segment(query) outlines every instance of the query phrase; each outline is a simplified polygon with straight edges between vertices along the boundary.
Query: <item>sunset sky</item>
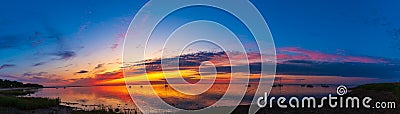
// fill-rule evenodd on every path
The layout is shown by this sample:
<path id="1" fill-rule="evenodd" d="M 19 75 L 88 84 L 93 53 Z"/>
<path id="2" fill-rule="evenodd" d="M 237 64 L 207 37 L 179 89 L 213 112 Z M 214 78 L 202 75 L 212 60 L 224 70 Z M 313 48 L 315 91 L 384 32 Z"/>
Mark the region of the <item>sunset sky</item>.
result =
<path id="1" fill-rule="evenodd" d="M 261 13 L 266 21 L 273 36 L 277 54 L 277 75 L 284 83 L 299 83 L 292 80 L 300 80 L 304 83 L 336 83 L 356 84 L 372 82 L 394 82 L 400 80 L 400 20 L 400 15 L 398 15 L 400 1 L 392 0 L 380 1 L 376 0 L 372 1 L 358 0 L 351 1 L 343 0 L 327 1 L 299 0 L 251 0 Z M 122 48 L 126 31 L 135 14 L 147 1 L 139 0 L 105 1 L 107 0 L 63 1 L 41 0 L 36 1 L 8 0 L 0 4 L 0 71 L 0 78 L 32 83 L 39 83 L 47 86 L 68 85 L 88 85 L 119 84 L 124 82 L 122 70 Z M 253 50 L 254 41 L 246 30 L 242 30 L 243 26 L 236 26 L 238 21 L 223 12 L 213 9 L 192 8 L 191 11 L 185 11 L 177 12 L 170 16 L 173 21 L 157 29 L 162 32 L 172 32 L 168 25 L 178 25 L 197 18 L 207 18 L 217 21 L 223 21 L 224 25 L 241 35 L 240 37 L 247 51 Z M 224 53 L 213 52 L 215 53 L 203 53 L 180 55 L 192 58 L 203 59 L 213 62 L 220 71 L 226 73 L 224 64 L 217 64 L 224 59 Z M 189 77 L 198 73 L 192 67 L 200 64 L 198 60 L 189 64 L 187 59 L 186 70 L 180 71 Z M 154 80 L 162 79 L 156 68 L 149 71 Z M 139 80 L 146 75 L 130 73 L 138 78 L 132 80 Z M 145 63 L 158 65 L 157 59 L 153 59 Z M 152 46 L 156 46 L 161 42 L 154 41 Z M 155 37 L 161 37 L 165 34 L 156 34 Z M 152 53 L 160 51 L 155 48 Z M 171 71 L 172 76 L 177 72 Z M 195 14 L 199 17 L 189 16 Z M 251 72 L 257 72 L 254 68 Z M 219 76 L 224 77 L 222 72 Z"/>

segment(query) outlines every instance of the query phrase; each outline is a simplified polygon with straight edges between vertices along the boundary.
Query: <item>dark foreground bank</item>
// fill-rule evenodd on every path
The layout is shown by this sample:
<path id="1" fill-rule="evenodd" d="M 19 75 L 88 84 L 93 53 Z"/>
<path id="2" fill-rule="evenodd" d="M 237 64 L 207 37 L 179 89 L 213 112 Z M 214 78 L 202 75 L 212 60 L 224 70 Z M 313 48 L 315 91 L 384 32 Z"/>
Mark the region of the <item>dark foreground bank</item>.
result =
<path id="1" fill-rule="evenodd" d="M 360 97 L 358 98 L 370 97 L 372 98 L 371 102 L 371 106 L 373 106 L 375 102 L 390 102 L 394 101 L 396 103 L 395 108 L 385 109 L 379 108 L 331 108 L 326 101 L 325 105 L 321 108 L 280 108 L 276 105 L 271 108 L 262 108 L 256 113 L 261 114 L 294 114 L 292 113 L 301 114 L 361 114 L 400 114 L 400 83 L 380 83 L 378 84 L 367 84 L 356 87 L 351 89 L 349 93 L 343 96 L 343 98 L 348 97 Z M 249 106 L 241 105 L 236 108 L 232 113 L 237 114 L 241 114 L 248 113 Z M 315 101 L 320 101 L 319 99 Z"/>

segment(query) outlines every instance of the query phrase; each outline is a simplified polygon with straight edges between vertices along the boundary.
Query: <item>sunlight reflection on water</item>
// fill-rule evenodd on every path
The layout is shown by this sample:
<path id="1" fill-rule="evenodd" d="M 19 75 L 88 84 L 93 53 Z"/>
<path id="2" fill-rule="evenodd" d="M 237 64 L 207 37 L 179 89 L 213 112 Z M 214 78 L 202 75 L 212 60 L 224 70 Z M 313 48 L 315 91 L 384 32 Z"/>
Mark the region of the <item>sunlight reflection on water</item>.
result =
<path id="1" fill-rule="evenodd" d="M 138 110 L 131 98 L 127 90 L 126 86 L 94 86 L 92 87 L 80 87 L 54 88 L 44 88 L 33 94 L 29 97 L 39 97 L 60 98 L 63 103 L 61 104 L 74 107 L 81 110 L 90 110 L 97 109 L 102 106 L 113 108 L 127 109 Z M 208 92 L 199 96 L 192 96 L 180 94 L 175 91 L 171 88 L 163 85 L 157 85 L 153 86 L 156 91 L 157 89 L 158 96 L 168 103 L 176 107 L 184 108 L 189 109 L 200 109 L 207 106 L 211 105 L 217 101 L 220 96 L 224 94 L 224 90 L 229 84 L 215 84 L 214 88 Z M 273 87 L 270 95 L 275 96 L 314 96 L 319 97 L 326 96 L 329 94 L 336 94 L 336 86 L 327 86 L 315 85 L 311 86 L 291 85 L 285 85 L 281 86 Z M 130 85 L 130 89 L 132 94 L 140 96 L 148 100 L 155 99 L 153 98 L 148 98 L 147 95 L 152 91 L 149 91 L 152 86 Z M 244 98 L 241 104 L 244 105 L 248 105 L 254 96 L 255 91 L 257 87 L 252 85 L 250 85 Z M 232 87 L 239 86 L 248 86 L 243 84 L 231 84 Z M 146 106 L 154 106 L 154 104 L 149 104 Z M 231 106 L 227 102 L 225 106 Z M 161 109 L 157 111 L 161 111 L 163 112 L 166 111 Z M 234 94 L 227 96 L 235 96 Z M 145 102 L 143 101 L 135 101 L 138 102 Z M 197 89 L 195 88 L 188 88 L 191 89 Z"/>

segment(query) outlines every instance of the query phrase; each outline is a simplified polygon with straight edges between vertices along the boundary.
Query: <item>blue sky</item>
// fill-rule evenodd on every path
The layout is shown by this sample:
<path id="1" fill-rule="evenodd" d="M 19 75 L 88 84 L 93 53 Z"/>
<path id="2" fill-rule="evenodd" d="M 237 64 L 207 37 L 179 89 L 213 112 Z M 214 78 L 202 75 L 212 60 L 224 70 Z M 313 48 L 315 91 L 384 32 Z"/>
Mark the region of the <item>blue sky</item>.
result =
<path id="1" fill-rule="evenodd" d="M 279 1 L 273 1 L 265 3 L 261 3 L 255 2 L 255 4 L 261 11 L 268 22 L 278 47 L 296 46 L 312 50 L 319 50 L 325 52 L 334 53 L 339 50 L 343 50 L 350 55 L 357 55 L 372 56 L 390 58 L 398 58 L 399 52 L 398 46 L 394 46 L 400 42 L 394 39 L 391 30 L 392 29 L 398 29 L 400 22 L 397 21 L 400 17 L 396 12 L 400 9 L 397 5 L 399 1 L 354 0 L 350 1 L 344 0 L 337 0 L 333 1 L 321 0 L 317 1 L 311 0 L 303 0 L 299 1 L 291 0 L 281 0 Z M 390 24 L 385 26 L 384 24 Z"/>
<path id="2" fill-rule="evenodd" d="M 65 83 L 84 78 L 92 78 L 99 74 L 119 70 L 121 60 L 123 36 L 133 16 L 147 2 L 139 0 L 105 1 L 92 0 L 82 1 L 61 1 L 41 0 L 35 1 L 9 0 L 3 2 L 0 6 L 0 51 L 1 55 L 0 60 L 0 73 L 1 77 L 23 81 L 52 84 L 61 81 Z M 392 0 L 383 1 L 373 0 L 356 0 L 352 1 L 342 0 L 329 1 L 325 0 L 316 1 L 312 0 L 252 0 L 251 2 L 257 7 L 267 22 L 273 36 L 278 53 L 290 53 L 291 57 L 285 59 L 293 59 L 307 61 L 340 62 L 356 62 L 362 65 L 381 64 L 394 64 L 394 66 L 385 66 L 381 69 L 395 69 L 385 72 L 391 74 L 398 75 L 400 49 L 400 15 L 398 15 L 400 1 Z M 236 22 L 223 20 L 218 13 L 207 13 L 198 10 L 194 12 L 204 15 L 208 14 L 216 20 L 224 21 L 228 25 Z M 176 16 L 182 20 L 191 19 L 183 16 L 190 13 L 183 13 Z M 313 54 L 328 58 L 312 58 Z M 398 77 L 390 76 L 388 80 L 398 80 Z M 386 78 L 381 76 L 364 76 L 375 78 Z M 299 56 L 293 57 L 298 54 L 302 55 L 306 54 L 309 58 Z M 328 57 L 337 57 L 341 60 L 332 60 Z M 232 28 L 240 31 L 240 25 Z M 80 73 L 80 71 L 87 71 L 87 73 Z M 301 72 L 300 75 L 307 75 Z M 314 75 L 319 73 L 311 73 Z"/>

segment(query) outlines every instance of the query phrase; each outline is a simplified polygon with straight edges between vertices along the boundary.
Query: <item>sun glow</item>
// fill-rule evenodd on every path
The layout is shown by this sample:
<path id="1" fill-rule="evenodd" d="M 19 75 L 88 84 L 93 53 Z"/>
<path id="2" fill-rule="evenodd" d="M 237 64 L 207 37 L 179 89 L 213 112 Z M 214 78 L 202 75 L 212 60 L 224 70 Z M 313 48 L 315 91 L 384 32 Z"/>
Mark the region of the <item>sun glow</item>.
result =
<path id="1" fill-rule="evenodd" d="M 153 81 L 162 81 L 166 79 L 167 78 L 199 78 L 195 76 L 199 74 L 198 73 L 197 71 L 189 70 L 177 70 L 175 71 L 164 71 L 151 72 L 144 74 L 135 74 L 127 75 L 123 78 L 122 78 L 100 82 L 100 84 L 118 84 L 128 82 L 134 82 Z"/>

